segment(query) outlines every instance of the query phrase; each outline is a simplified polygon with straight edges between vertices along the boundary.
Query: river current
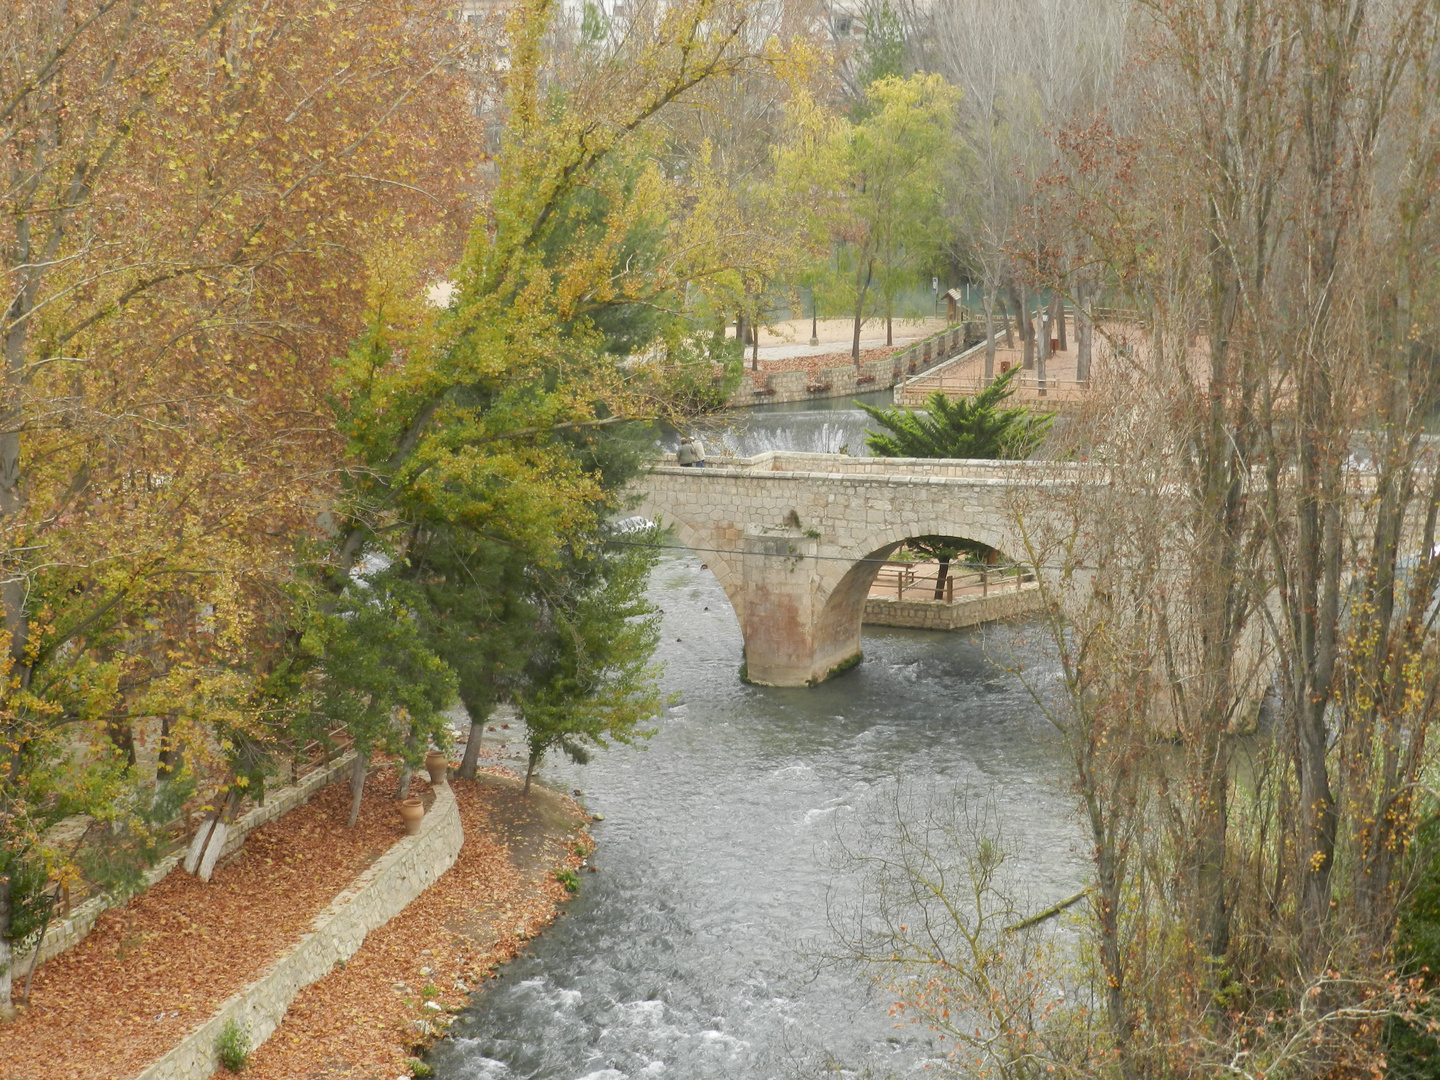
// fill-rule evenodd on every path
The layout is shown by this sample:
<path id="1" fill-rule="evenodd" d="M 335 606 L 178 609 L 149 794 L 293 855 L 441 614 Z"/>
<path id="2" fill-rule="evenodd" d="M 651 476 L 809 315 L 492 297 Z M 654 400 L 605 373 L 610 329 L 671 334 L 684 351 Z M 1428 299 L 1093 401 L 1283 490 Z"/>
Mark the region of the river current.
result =
<path id="1" fill-rule="evenodd" d="M 1010 623 L 947 634 L 866 627 L 860 667 L 814 689 L 755 688 L 740 681 L 741 635 L 729 602 L 697 552 L 668 551 L 652 576 L 651 596 L 664 611 L 664 686 L 679 696 L 645 744 L 600 752 L 583 768 L 557 757 L 542 767 L 541 779 L 560 789 L 582 789 L 586 808 L 605 817 L 594 825 L 596 873 L 581 875 L 582 891 L 550 929 L 488 986 L 428 1059 L 437 1076 L 451 1080 L 609 1080 L 797 1077 L 815 1075 L 824 1060 L 876 1077 L 918 1075 L 941 1051 L 924 1030 L 896 1026 L 883 997 L 872 995 L 856 972 L 816 964 L 829 944 L 827 904 L 855 887 L 832 867 L 835 846 L 862 828 L 894 786 L 994 800 L 1032 896 L 1041 903 L 1072 893 L 1086 870 L 1055 737 L 1027 690 L 1056 677 L 1039 627 Z M 823 418 L 772 413 L 751 420 L 764 432 L 858 423 L 853 407 Z"/>

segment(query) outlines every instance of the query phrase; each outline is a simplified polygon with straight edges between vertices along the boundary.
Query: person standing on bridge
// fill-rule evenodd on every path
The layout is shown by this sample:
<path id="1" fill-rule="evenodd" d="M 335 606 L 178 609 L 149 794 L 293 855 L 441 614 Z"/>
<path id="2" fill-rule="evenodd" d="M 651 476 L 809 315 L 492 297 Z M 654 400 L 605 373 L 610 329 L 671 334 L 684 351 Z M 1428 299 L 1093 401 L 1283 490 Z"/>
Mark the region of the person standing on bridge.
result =
<path id="1" fill-rule="evenodd" d="M 702 443 L 698 436 L 693 438 L 693 443 L 695 454 L 695 468 L 704 468 L 706 464 L 705 451 Z"/>
<path id="2" fill-rule="evenodd" d="M 676 452 L 677 463 L 682 467 L 694 467 L 698 459 L 698 454 L 696 446 L 689 437 L 682 437 Z"/>

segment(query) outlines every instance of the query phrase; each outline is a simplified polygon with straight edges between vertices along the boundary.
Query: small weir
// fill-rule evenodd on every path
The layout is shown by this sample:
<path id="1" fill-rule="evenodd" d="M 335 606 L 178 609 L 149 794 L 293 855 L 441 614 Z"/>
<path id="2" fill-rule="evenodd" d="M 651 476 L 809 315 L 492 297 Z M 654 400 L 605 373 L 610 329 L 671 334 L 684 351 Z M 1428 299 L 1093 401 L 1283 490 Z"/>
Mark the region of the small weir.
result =
<path id="1" fill-rule="evenodd" d="M 863 411 L 854 405 L 857 400 L 874 407 L 889 407 L 893 402 L 893 391 L 887 390 L 849 398 L 832 398 L 797 404 L 764 405 L 707 418 L 697 429 L 710 456 L 726 452 L 742 458 L 776 449 L 815 453 L 847 453 L 853 456 L 869 456 L 864 437 L 866 426 L 874 424 Z M 674 451 L 680 435 L 672 434 L 661 442 L 668 452 Z"/>

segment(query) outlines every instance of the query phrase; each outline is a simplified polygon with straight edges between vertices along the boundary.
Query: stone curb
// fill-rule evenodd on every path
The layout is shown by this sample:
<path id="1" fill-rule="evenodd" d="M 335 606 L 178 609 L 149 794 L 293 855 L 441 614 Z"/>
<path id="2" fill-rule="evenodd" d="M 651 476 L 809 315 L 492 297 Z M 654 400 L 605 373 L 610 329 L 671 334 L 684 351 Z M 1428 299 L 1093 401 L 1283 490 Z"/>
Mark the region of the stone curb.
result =
<path id="1" fill-rule="evenodd" d="M 77 906 L 67 918 L 54 920 L 45 935 L 37 963 L 42 964 L 78 944 L 92 931 L 100 916 L 110 909 L 122 906 L 162 880 L 184 860 L 182 851 L 165 858 L 147 870 L 137 888 L 132 891 L 99 893 Z M 222 858 L 238 850 L 251 832 L 296 807 L 308 802 L 317 791 L 344 776 L 349 770 L 354 754 L 347 752 L 332 765 L 313 770 L 297 783 L 273 792 L 263 806 L 254 807 L 235 822 L 221 852 Z M 12 968 L 17 974 L 28 970 L 33 949 L 14 959 Z"/>
<path id="2" fill-rule="evenodd" d="M 401 839 L 315 918 L 310 932 L 257 979 L 225 1001 L 213 1017 L 195 1029 L 165 1055 L 144 1070 L 135 1080 L 208 1080 L 220 1066 L 216 1043 L 226 1022 L 233 1019 L 246 1031 L 251 1049 L 263 1043 L 277 1029 L 296 994 L 357 952 L 369 932 L 385 925 L 453 865 L 464 837 L 456 798 L 447 783 L 436 786 L 434 804 L 423 819 L 419 834 Z"/>
<path id="3" fill-rule="evenodd" d="M 698 477 L 713 484 L 723 480 L 752 480 L 806 483 L 847 483 L 880 487 L 902 487 L 925 486 L 1042 490 L 1054 489 L 1064 491 L 1070 490 L 1077 481 L 1057 474 L 1060 470 L 1051 470 L 1049 475 L 1024 476 L 906 476 L 859 472 L 831 473 L 780 471 L 757 473 L 750 470 L 721 467 L 708 467 L 702 470 L 658 464 L 650 469 L 651 474 Z"/>

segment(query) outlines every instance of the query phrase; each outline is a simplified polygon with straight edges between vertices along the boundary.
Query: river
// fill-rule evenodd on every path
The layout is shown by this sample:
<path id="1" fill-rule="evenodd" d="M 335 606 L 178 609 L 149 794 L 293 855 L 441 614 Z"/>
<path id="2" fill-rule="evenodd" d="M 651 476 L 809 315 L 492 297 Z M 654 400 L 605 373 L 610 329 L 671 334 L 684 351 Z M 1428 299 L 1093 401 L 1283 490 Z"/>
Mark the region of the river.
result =
<path id="1" fill-rule="evenodd" d="M 1009 624 L 947 634 L 867 627 L 861 666 L 815 689 L 762 688 L 740 682 L 741 636 L 726 596 L 697 556 L 680 547 L 666 553 L 652 578 L 651 595 L 664 611 L 664 686 L 679 695 L 646 745 L 599 752 L 584 768 L 557 758 L 544 765 L 540 778 L 560 789 L 582 789 L 586 806 L 606 819 L 594 825 L 597 873 L 581 875 L 582 890 L 552 927 L 488 986 L 428 1059 L 438 1077 L 453 1080 L 612 1080 L 794 1077 L 808 1074 L 824 1056 L 877 1077 L 919 1075 L 938 1050 L 925 1031 L 894 1025 L 885 1000 L 872 996 L 854 972 L 816 968 L 815 955 L 827 940 L 827 896 L 844 896 L 854 883 L 828 869 L 837 839 L 853 834 L 897 781 L 913 790 L 964 791 L 995 800 L 1033 896 L 1039 904 L 1066 895 L 1085 877 L 1085 863 L 1055 739 L 1021 679 L 1043 683 L 1055 676 L 1039 627 Z M 788 425 L 782 414 L 768 413 L 748 420 L 765 438 Z M 807 410 L 787 423 L 815 431 L 827 421 Z M 864 416 L 852 408 L 834 410 L 833 424 Z"/>

